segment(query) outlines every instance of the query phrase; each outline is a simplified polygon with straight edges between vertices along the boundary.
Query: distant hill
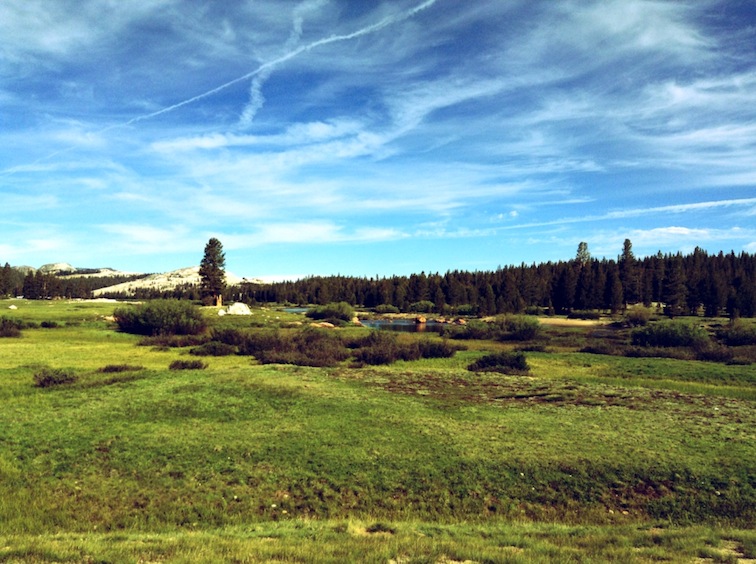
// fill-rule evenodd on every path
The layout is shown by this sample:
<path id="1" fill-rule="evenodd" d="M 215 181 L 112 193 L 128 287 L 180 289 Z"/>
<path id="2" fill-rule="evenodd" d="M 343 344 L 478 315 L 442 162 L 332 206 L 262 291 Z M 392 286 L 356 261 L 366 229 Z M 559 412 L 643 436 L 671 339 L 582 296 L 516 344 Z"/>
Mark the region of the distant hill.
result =
<path id="1" fill-rule="evenodd" d="M 98 289 L 93 292 L 95 297 L 110 294 L 117 293 L 134 294 L 135 290 L 142 289 L 164 291 L 169 291 L 181 286 L 188 285 L 200 285 L 199 265 L 180 269 L 164 273 L 150 274 L 136 280 L 122 283 Z M 262 283 L 258 280 L 250 280 L 242 278 L 228 272 L 226 272 L 226 280 L 228 285 L 235 285 L 243 282 Z"/>

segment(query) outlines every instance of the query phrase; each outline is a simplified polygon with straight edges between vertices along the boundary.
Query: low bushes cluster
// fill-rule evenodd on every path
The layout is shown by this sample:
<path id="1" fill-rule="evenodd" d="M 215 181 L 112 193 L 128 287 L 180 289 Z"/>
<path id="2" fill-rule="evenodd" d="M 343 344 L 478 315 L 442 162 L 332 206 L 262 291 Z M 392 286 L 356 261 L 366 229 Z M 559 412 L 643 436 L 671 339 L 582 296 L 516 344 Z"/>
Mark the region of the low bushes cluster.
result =
<path id="1" fill-rule="evenodd" d="M 267 346 L 258 350 L 254 355 L 262 364 L 292 364 L 302 366 L 324 367 L 335 365 L 349 357 L 349 352 L 339 337 L 334 333 L 314 328 L 307 328 L 293 333 L 276 333 L 272 338 L 267 338 Z"/>
<path id="2" fill-rule="evenodd" d="M 633 345 L 648 347 L 687 347 L 706 348 L 710 340 L 705 329 L 694 324 L 681 321 L 662 321 L 634 330 L 631 336 Z"/>
<path id="3" fill-rule="evenodd" d="M 210 341 L 189 349 L 190 354 L 197 356 L 228 356 L 234 354 L 238 351 L 236 346 L 218 341 Z"/>
<path id="4" fill-rule="evenodd" d="M 153 300 L 147 303 L 117 308 L 113 315 L 121 331 L 143 335 L 196 335 L 205 331 L 207 327 L 207 322 L 198 308 L 188 301 L 174 300 Z"/>
<path id="5" fill-rule="evenodd" d="M 473 321 L 463 326 L 452 325 L 442 328 L 442 336 L 454 339 L 468 339 L 514 341 L 526 341 L 538 338 L 541 333 L 541 326 L 539 320 L 531 316 L 519 315 L 506 315 L 497 317 L 491 322 Z"/>
<path id="6" fill-rule="evenodd" d="M 279 363 L 318 367 L 334 366 L 352 357 L 357 363 L 372 365 L 387 364 L 402 360 L 417 360 L 421 358 L 449 358 L 464 347 L 447 342 L 428 339 L 420 341 L 404 342 L 396 335 L 388 332 L 374 331 L 360 337 L 345 337 L 336 332 L 312 327 L 296 330 L 250 330 L 229 329 L 217 330 L 212 333 L 212 340 L 192 349 L 189 353 L 200 356 L 214 356 L 226 354 L 236 354 L 254 357 L 263 364 Z"/>
<path id="7" fill-rule="evenodd" d="M 192 347 L 199 346 L 211 340 L 209 336 L 205 334 L 199 335 L 162 335 L 148 336 L 141 339 L 137 344 L 141 346 L 150 346 L 162 349 Z"/>
<path id="8" fill-rule="evenodd" d="M 49 368 L 44 368 L 33 374 L 34 386 L 42 388 L 46 388 L 75 382 L 78 379 L 75 373 L 69 370 Z"/>
<path id="9" fill-rule="evenodd" d="M 523 374 L 528 372 L 530 368 L 527 362 L 526 356 L 522 351 L 516 352 L 505 352 L 490 354 L 479 358 L 468 366 L 468 370 L 476 372 L 498 372 L 506 374 Z"/>
<path id="10" fill-rule="evenodd" d="M 400 313 L 400 309 L 396 306 L 389 304 L 383 304 L 374 308 L 375 312 L 379 314 L 396 314 Z"/>
<path id="11" fill-rule="evenodd" d="M 727 346 L 741 346 L 756 345 L 756 325 L 751 324 L 747 324 L 741 320 L 737 320 L 717 332 L 717 337 L 723 341 Z"/>
<path id="12" fill-rule="evenodd" d="M 353 355 L 357 362 L 372 365 L 381 365 L 390 364 L 398 360 L 411 361 L 421 359 L 421 353 L 417 343 L 400 343 L 396 335 L 387 332 L 373 331 L 367 336 L 363 338 L 358 342 L 352 344 L 355 348 Z"/>

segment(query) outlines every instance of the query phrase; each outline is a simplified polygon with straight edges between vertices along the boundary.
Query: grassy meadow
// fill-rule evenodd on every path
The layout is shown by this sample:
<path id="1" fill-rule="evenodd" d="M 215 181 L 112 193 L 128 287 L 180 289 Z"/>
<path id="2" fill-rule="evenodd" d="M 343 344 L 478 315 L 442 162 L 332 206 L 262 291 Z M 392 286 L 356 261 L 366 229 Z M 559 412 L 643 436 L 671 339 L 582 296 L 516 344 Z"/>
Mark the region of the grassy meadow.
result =
<path id="1" fill-rule="evenodd" d="M 141 337 L 120 332 L 109 317 L 117 304 L 102 302 L 0 300 L 0 316 L 27 322 L 20 337 L 0 338 L 0 562 L 586 562 L 729 562 L 756 557 L 756 364 L 707 362 L 672 358 L 632 358 L 577 352 L 597 338 L 593 326 L 547 327 L 528 354 L 529 374 L 471 373 L 466 366 L 486 353 L 523 348 L 523 343 L 474 340 L 454 356 L 364 367 L 349 361 L 327 368 L 260 363 L 248 356 L 201 357 L 208 367 L 200 370 L 169 370 L 175 360 L 195 360 L 186 347 L 140 346 Z M 207 308 L 211 324 L 250 329 L 291 325 L 303 316 L 257 307 L 249 317 L 220 318 Z M 47 368 L 74 374 L 77 381 L 43 388 L 34 386 L 34 375 Z M 329 329 L 343 334 L 368 334 L 368 328 Z M 401 340 L 441 338 L 403 333 Z"/>

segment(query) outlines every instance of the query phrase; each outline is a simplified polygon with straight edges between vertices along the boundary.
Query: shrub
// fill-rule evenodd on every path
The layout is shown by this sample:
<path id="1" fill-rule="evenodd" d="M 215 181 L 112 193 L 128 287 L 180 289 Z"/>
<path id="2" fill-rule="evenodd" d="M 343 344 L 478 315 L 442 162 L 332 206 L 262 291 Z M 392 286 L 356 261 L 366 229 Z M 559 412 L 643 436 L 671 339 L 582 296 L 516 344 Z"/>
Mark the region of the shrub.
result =
<path id="1" fill-rule="evenodd" d="M 255 356 L 257 360 L 264 364 L 277 363 L 319 367 L 334 366 L 349 357 L 349 353 L 339 336 L 331 332 L 309 327 L 294 333 L 274 331 L 258 331 L 247 334 L 239 345 L 239 354 Z"/>
<path id="2" fill-rule="evenodd" d="M 354 308 L 346 302 L 342 301 L 337 303 L 331 303 L 321 306 L 316 307 L 307 311 L 305 315 L 311 319 L 320 320 L 335 319 L 348 322 L 352 320 L 355 316 Z"/>
<path id="3" fill-rule="evenodd" d="M 375 307 L 375 312 L 379 314 L 395 314 L 400 313 L 399 308 L 393 305 L 389 304 L 383 304 Z"/>
<path id="4" fill-rule="evenodd" d="M 21 336 L 21 331 L 23 324 L 21 321 L 5 317 L 1 317 L 0 320 L 0 337 L 9 337 L 13 338 Z"/>
<path id="5" fill-rule="evenodd" d="M 528 372 L 530 368 L 527 363 L 526 356 L 523 352 L 503 352 L 486 355 L 475 361 L 468 366 L 468 370 L 476 372 L 499 372 L 507 374 L 515 374 Z"/>
<path id="6" fill-rule="evenodd" d="M 196 335 L 203 332 L 208 324 L 199 309 L 189 302 L 177 300 L 154 300 L 146 303 L 133 306 L 117 308 L 113 314 L 120 329 L 125 332 L 146 335 Z"/>
<path id="7" fill-rule="evenodd" d="M 192 348 L 189 352 L 191 355 L 200 356 L 226 356 L 234 354 L 237 352 L 237 347 L 232 345 L 217 341 L 211 341 Z"/>
<path id="8" fill-rule="evenodd" d="M 373 331 L 358 344 L 359 348 L 354 351 L 354 357 L 357 362 L 372 365 L 381 365 L 390 364 L 399 360 L 418 360 L 421 356 L 420 348 L 417 342 L 403 344 L 399 342 L 397 336 L 389 332 Z"/>
<path id="9" fill-rule="evenodd" d="M 620 356 L 624 355 L 626 351 L 623 347 L 607 342 L 597 341 L 580 348 L 579 352 L 599 355 Z"/>
<path id="10" fill-rule="evenodd" d="M 235 328 L 214 328 L 211 333 L 211 340 L 238 347 L 244 343 L 247 338 L 248 333 Z"/>
<path id="11" fill-rule="evenodd" d="M 625 316 L 625 320 L 626 324 L 632 327 L 640 327 L 645 326 L 649 323 L 652 313 L 652 309 L 645 307 L 638 306 L 629 310 L 628 310 Z"/>
<path id="12" fill-rule="evenodd" d="M 117 373 L 133 371 L 138 371 L 145 370 L 145 366 L 122 364 L 119 365 L 107 365 L 97 370 L 102 373 Z"/>
<path id="13" fill-rule="evenodd" d="M 45 388 L 76 382 L 77 377 L 73 372 L 61 369 L 43 368 L 33 376 L 35 387 Z"/>
<path id="14" fill-rule="evenodd" d="M 632 334 L 632 344 L 647 347 L 683 347 L 688 346 L 700 348 L 705 348 L 710 339 L 704 328 L 690 323 L 679 321 L 666 321 L 649 325 L 640 329 L 636 329 Z"/>
<path id="15" fill-rule="evenodd" d="M 412 303 L 409 307 L 409 311 L 416 313 L 430 313 L 434 311 L 435 307 L 435 303 L 427 300 L 423 300 L 416 302 Z"/>
<path id="16" fill-rule="evenodd" d="M 150 346 L 164 350 L 168 350 L 171 348 L 179 348 L 200 346 L 210 339 L 204 335 L 156 335 L 142 338 L 137 344 L 140 346 Z"/>
<path id="17" fill-rule="evenodd" d="M 207 364 L 202 361 L 198 360 L 174 360 L 169 366 L 169 370 L 199 370 L 207 368 Z"/>
<path id="18" fill-rule="evenodd" d="M 717 332 L 717 337 L 721 339 L 727 346 L 739 346 L 756 345 L 756 325 L 749 325 L 740 320 L 736 320 L 723 329 Z"/>
<path id="19" fill-rule="evenodd" d="M 43 328 L 55 328 L 59 327 L 59 324 L 55 321 L 42 321 L 40 325 Z"/>
<path id="20" fill-rule="evenodd" d="M 464 304 L 457 306 L 453 309 L 457 315 L 464 316 L 473 316 L 477 315 L 478 311 L 478 306 L 473 304 Z"/>
<path id="21" fill-rule="evenodd" d="M 418 343 L 419 352 L 422 358 L 451 358 L 457 351 L 466 349 L 463 346 L 450 344 L 447 340 L 440 341 L 436 340 L 423 340 Z"/>
<path id="22" fill-rule="evenodd" d="M 503 328 L 507 333 L 504 338 L 508 340 L 524 341 L 534 339 L 539 336 L 541 329 L 540 322 L 535 318 L 522 315 L 512 315 L 504 317 L 503 324 Z"/>
<path id="23" fill-rule="evenodd" d="M 709 346 L 704 347 L 696 351 L 696 360 L 715 362 L 728 363 L 734 359 L 734 351 L 726 346 L 713 343 L 710 343 Z"/>
<path id="24" fill-rule="evenodd" d="M 447 325 L 442 328 L 441 336 L 454 339 L 474 339 L 487 340 L 499 338 L 503 338 L 503 328 L 495 322 L 489 323 L 475 320 L 470 322 L 465 325 Z"/>

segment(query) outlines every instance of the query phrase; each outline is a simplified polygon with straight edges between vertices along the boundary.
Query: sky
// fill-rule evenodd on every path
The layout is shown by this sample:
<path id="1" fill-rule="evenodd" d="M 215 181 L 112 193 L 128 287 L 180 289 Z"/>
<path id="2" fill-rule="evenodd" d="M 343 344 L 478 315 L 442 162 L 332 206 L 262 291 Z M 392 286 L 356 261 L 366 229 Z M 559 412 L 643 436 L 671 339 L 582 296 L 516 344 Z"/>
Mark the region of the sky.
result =
<path id="1" fill-rule="evenodd" d="M 459 270 L 492 270 L 505 265 L 572 259 L 582 241 L 594 257 L 616 258 L 629 238 L 636 257 L 695 249 L 756 253 L 756 5 L 753 1 L 717 0 L 394 0 L 357 2 L 346 0 L 240 0 L 217 2 L 190 0 L 2 0 L 0 14 L 0 263 L 35 266 L 55 262 L 136 272 L 162 272 L 198 264 L 210 237 L 222 241 L 228 271 L 240 276 L 278 279 L 314 275 L 391 276 Z"/>

